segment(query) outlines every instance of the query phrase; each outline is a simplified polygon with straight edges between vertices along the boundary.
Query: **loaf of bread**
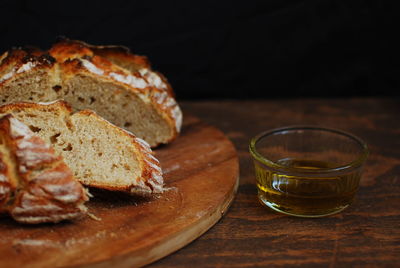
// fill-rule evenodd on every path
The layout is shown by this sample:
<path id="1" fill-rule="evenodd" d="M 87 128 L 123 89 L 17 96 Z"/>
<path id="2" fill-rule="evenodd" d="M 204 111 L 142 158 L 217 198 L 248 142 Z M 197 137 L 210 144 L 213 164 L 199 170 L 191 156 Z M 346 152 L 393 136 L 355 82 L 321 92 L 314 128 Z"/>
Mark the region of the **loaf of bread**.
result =
<path id="1" fill-rule="evenodd" d="M 163 75 L 152 70 L 146 57 L 131 54 L 125 47 L 109 46 L 92 46 L 79 41 L 63 40 L 56 44 L 48 51 L 42 51 L 33 48 L 13 49 L 0 56 L 0 104 L 6 104 L 18 101 L 35 102 L 47 102 L 62 99 L 71 104 L 74 110 L 88 109 L 92 110 L 112 123 L 133 133 L 138 137 L 144 139 L 153 147 L 161 144 L 165 144 L 175 139 L 180 131 L 182 122 L 182 113 L 174 98 L 171 87 Z"/>
<path id="2" fill-rule="evenodd" d="M 84 110 L 74 113 L 69 105 L 62 100 L 50 103 L 14 103 L 0 107 L 0 114 L 11 114 L 26 125 L 46 142 L 52 145 L 55 151 L 63 157 L 77 179 L 82 183 L 89 186 L 112 190 L 127 192 L 140 195 L 148 195 L 154 193 L 161 193 L 163 189 L 163 181 L 161 168 L 158 160 L 154 157 L 148 144 L 143 140 L 107 121 L 90 110 Z"/>
<path id="3" fill-rule="evenodd" d="M 28 127 L 9 114 L 0 117 L 0 212 L 4 213 L 8 213 L 18 222 L 31 224 L 47 222 L 58 222 L 64 220 L 78 218 L 86 213 L 86 208 L 83 203 L 89 199 L 88 198 L 85 190 L 79 182 L 75 180 L 71 171 L 64 162 L 62 157 L 56 155 L 54 150 L 39 137 L 32 132 Z"/>

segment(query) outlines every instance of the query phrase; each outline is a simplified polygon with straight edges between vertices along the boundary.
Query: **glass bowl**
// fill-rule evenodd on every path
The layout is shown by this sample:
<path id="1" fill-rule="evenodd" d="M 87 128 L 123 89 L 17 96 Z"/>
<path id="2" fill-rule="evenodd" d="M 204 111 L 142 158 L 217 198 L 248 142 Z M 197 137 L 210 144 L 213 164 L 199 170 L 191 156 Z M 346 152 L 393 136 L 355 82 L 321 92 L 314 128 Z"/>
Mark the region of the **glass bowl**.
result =
<path id="1" fill-rule="evenodd" d="M 279 212 L 294 216 L 305 217 L 320 217 L 330 215 L 341 211 L 350 205 L 353 201 L 358 188 L 363 166 L 368 155 L 367 145 L 360 139 L 353 135 L 339 130 L 313 126 L 291 126 L 263 132 L 252 139 L 249 148 L 251 154 L 254 160 L 258 197 L 261 203 Z"/>

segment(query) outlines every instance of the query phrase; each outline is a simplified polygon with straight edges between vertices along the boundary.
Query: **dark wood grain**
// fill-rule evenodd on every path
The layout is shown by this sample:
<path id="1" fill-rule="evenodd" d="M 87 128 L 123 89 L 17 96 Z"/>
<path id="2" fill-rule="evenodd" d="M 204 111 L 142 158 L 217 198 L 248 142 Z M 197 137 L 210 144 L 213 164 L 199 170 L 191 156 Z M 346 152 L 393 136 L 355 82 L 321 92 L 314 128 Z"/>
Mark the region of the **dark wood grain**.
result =
<path id="1" fill-rule="evenodd" d="M 157 197 L 146 199 L 135 198 L 125 194 L 91 190 L 95 197 L 88 202 L 89 211 L 101 220 L 97 221 L 88 217 L 74 222 L 65 222 L 57 224 L 45 224 L 30 226 L 19 224 L 7 218 L 0 219 L 0 268 L 22 267 L 37 268 L 56 267 L 133 267 L 147 264 L 164 256 L 182 247 L 201 235 L 218 221 L 227 210 L 235 194 L 238 183 L 238 161 L 236 152 L 231 142 L 217 129 L 204 123 L 195 117 L 186 116 L 181 136 L 173 143 L 157 149 L 155 154 L 160 160 L 164 175 L 167 191 Z"/>
<path id="2" fill-rule="evenodd" d="M 192 113 L 222 130 L 234 143 L 238 151 L 240 162 L 240 184 L 238 193 L 229 212 L 209 231 L 191 244 L 171 255 L 151 265 L 151 267 L 268 267 L 272 266 L 335 267 L 399 267 L 400 262 L 400 99 L 314 99 L 280 100 L 263 101 L 219 101 L 183 102 L 184 111 Z M 355 203 L 341 213 L 324 218 L 312 219 L 297 218 L 278 214 L 260 205 L 257 201 L 253 165 L 247 148 L 249 139 L 261 131 L 294 124 L 313 124 L 341 129 L 355 134 L 367 142 L 371 151 L 360 186 Z"/>

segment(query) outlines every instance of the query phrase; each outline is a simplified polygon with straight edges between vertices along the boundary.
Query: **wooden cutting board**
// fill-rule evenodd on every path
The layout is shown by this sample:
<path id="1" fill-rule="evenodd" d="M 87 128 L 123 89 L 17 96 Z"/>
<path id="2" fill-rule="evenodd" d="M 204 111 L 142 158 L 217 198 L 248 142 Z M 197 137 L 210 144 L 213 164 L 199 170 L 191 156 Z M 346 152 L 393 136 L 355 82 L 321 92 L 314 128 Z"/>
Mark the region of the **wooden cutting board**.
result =
<path id="1" fill-rule="evenodd" d="M 65 222 L 57 224 L 44 224 L 33 226 L 18 224 L 7 218 L 0 218 L 0 267 L 103 267 L 133 267 L 145 265 L 163 257 L 184 246 L 204 233 L 219 220 L 226 211 L 233 199 L 238 186 L 238 160 L 236 152 L 232 144 L 219 130 L 204 123 L 195 117 L 187 116 L 180 137 L 171 144 L 157 149 L 156 154 L 160 161 L 164 172 L 164 179 L 169 190 L 159 197 L 150 199 L 138 199 L 124 194 L 90 190 L 96 196 L 88 202 L 89 211 L 102 220 L 95 220 L 89 217 L 73 222 Z"/>

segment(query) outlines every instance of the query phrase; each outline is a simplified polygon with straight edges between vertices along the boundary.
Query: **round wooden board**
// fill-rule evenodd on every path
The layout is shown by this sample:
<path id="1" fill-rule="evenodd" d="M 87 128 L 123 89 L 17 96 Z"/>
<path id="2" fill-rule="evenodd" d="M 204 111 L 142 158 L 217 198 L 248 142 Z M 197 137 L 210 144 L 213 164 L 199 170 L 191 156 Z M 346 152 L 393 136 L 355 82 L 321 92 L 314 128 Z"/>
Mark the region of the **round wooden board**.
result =
<path id="1" fill-rule="evenodd" d="M 169 190 L 158 197 L 145 200 L 118 193 L 90 190 L 96 196 L 87 203 L 91 213 L 102 220 L 97 221 L 89 217 L 73 222 L 65 222 L 57 224 L 44 224 L 32 226 L 18 224 L 8 218 L 0 218 L 0 267 L 112 267 L 133 267 L 145 265 L 163 257 L 186 245 L 201 235 L 217 222 L 227 210 L 235 195 L 238 185 L 238 160 L 236 152 L 232 144 L 219 130 L 204 123 L 195 117 L 187 116 L 180 137 L 171 144 L 155 150 L 157 157 L 160 161 L 164 172 L 164 179 Z"/>

